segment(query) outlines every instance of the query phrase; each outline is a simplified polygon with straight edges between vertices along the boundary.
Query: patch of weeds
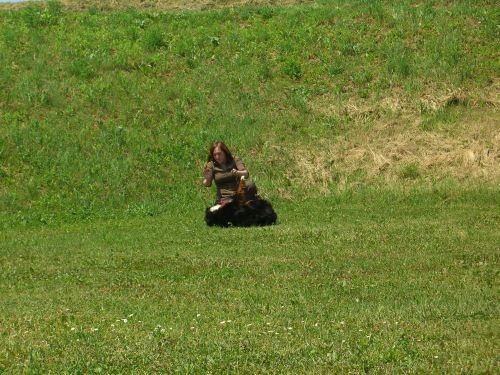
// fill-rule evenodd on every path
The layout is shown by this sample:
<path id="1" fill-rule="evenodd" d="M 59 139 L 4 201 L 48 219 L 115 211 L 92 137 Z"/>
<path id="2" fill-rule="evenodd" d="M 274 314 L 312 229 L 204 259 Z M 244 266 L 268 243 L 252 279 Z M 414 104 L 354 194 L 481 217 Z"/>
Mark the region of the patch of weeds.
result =
<path id="1" fill-rule="evenodd" d="M 283 41 L 279 46 L 279 51 L 282 55 L 286 55 L 290 54 L 291 55 L 294 53 L 295 45 L 290 39 L 290 36 L 288 35 L 283 35 Z"/>
<path id="2" fill-rule="evenodd" d="M 262 18 L 262 19 L 266 20 L 271 18 L 275 15 L 275 11 L 274 8 L 268 7 L 267 6 L 265 7 L 259 8 L 257 12 Z"/>
<path id="3" fill-rule="evenodd" d="M 128 27 L 125 27 L 125 31 L 127 38 L 128 39 L 135 42 L 136 41 L 139 39 L 139 31 L 137 27 L 133 25 L 129 25 Z"/>
<path id="4" fill-rule="evenodd" d="M 363 70 L 361 71 L 355 72 L 351 77 L 352 81 L 357 85 L 365 85 L 365 84 L 370 82 L 373 78 L 373 73 L 367 70 Z"/>
<path id="5" fill-rule="evenodd" d="M 17 47 L 19 36 L 19 32 L 12 28 L 8 27 L 3 27 L 1 37 L 7 47 L 13 49 Z"/>
<path id="6" fill-rule="evenodd" d="M 309 111 L 309 107 L 307 101 L 308 98 L 310 94 L 310 91 L 303 87 L 299 87 L 301 88 L 296 88 L 292 90 L 290 96 L 289 95 L 291 105 L 302 113 L 308 113 Z"/>
<path id="7" fill-rule="evenodd" d="M 161 206 L 158 202 L 150 201 L 145 201 L 141 203 L 133 203 L 128 206 L 126 211 L 128 215 L 134 216 L 145 217 L 150 216 L 148 217 L 156 216 L 162 212 Z"/>
<path id="8" fill-rule="evenodd" d="M 344 66 L 341 62 L 338 61 L 333 63 L 328 67 L 328 73 L 333 76 L 339 75 L 345 71 L 345 67 Z"/>
<path id="9" fill-rule="evenodd" d="M 157 26 L 147 29 L 143 38 L 143 46 L 148 50 L 153 51 L 163 47 L 167 45 L 164 39 L 164 35 L 162 30 Z"/>
<path id="10" fill-rule="evenodd" d="M 88 11 L 87 9 L 88 14 L 94 16 L 98 14 L 99 12 L 99 8 L 94 4 L 92 4 L 89 8 L 88 6 Z"/>
<path id="11" fill-rule="evenodd" d="M 62 6 L 60 2 L 56 1 L 48 1 L 45 7 L 37 5 L 29 6 L 25 8 L 21 11 L 22 18 L 26 25 L 32 28 L 34 28 L 57 24 L 62 14 Z"/>
<path id="12" fill-rule="evenodd" d="M 288 60 L 283 66 L 282 71 L 291 78 L 297 80 L 301 79 L 303 74 L 302 71 L 300 64 L 295 61 L 291 60 Z"/>
<path id="13" fill-rule="evenodd" d="M 461 52 L 460 52 L 462 48 L 459 36 L 453 33 L 446 37 L 446 38 L 443 42 L 443 56 L 444 60 L 448 65 L 449 67 L 453 67 L 457 65 L 461 59 Z"/>
<path id="14" fill-rule="evenodd" d="M 404 179 L 416 180 L 417 179 L 421 176 L 417 163 L 409 163 L 401 168 L 400 173 L 399 171 L 399 176 Z"/>
<path id="15" fill-rule="evenodd" d="M 345 131 L 345 127 L 341 118 L 337 117 L 330 116 L 330 117 L 325 118 L 322 122 L 323 127 L 327 130 L 328 130 L 329 134 L 336 135 L 340 134 Z"/>
<path id="16" fill-rule="evenodd" d="M 268 63 L 262 63 L 259 68 L 258 71 L 259 77 L 264 80 L 269 80 L 273 78 L 273 72 L 271 68 Z"/>
<path id="17" fill-rule="evenodd" d="M 362 88 L 358 90 L 357 93 L 359 97 L 364 99 L 368 98 L 370 94 L 370 90 L 369 90 L 365 88 Z"/>
<path id="18" fill-rule="evenodd" d="M 342 55 L 347 56 L 354 56 L 359 54 L 361 50 L 359 45 L 349 40 L 346 40 L 341 42 L 339 48 Z"/>
<path id="19" fill-rule="evenodd" d="M 387 16 L 387 11 L 383 5 L 380 3 L 375 1 L 368 4 L 367 5 L 369 14 L 373 17 L 378 21 L 380 22 L 384 22 L 386 20 Z"/>
<path id="20" fill-rule="evenodd" d="M 434 111 L 431 111 L 427 109 L 421 109 L 423 114 L 422 119 L 420 125 L 421 129 L 425 131 L 430 131 L 439 129 L 443 125 L 452 124 L 456 122 L 459 117 L 461 110 L 458 106 L 463 103 L 453 98 L 443 106 Z"/>
<path id="21" fill-rule="evenodd" d="M 405 78 L 409 76 L 411 72 L 411 65 L 410 60 L 407 53 L 403 52 L 397 52 L 391 55 L 387 63 L 387 69 L 389 73 L 397 75 L 401 77 Z"/>
<path id="22" fill-rule="evenodd" d="M 190 69 L 194 69 L 197 65 L 197 56 L 195 54 L 189 55 L 191 56 L 186 57 L 186 64 Z"/>
<path id="23" fill-rule="evenodd" d="M 87 79 L 93 77 L 94 73 L 93 67 L 92 66 L 86 59 L 80 58 L 75 58 L 69 65 L 69 72 L 73 75 L 80 78 Z"/>
<path id="24" fill-rule="evenodd" d="M 126 131 L 124 127 L 120 125 L 113 129 L 113 136 L 115 143 L 118 147 L 122 147 L 125 146 L 126 142 Z"/>

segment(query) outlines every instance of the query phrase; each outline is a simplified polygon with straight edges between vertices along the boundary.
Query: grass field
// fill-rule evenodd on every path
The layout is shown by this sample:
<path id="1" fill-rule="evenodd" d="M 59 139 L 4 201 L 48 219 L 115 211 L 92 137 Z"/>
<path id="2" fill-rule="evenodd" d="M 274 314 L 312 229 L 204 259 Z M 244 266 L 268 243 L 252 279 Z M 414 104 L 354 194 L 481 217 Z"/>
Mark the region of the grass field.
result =
<path id="1" fill-rule="evenodd" d="M 277 205 L 282 218 L 278 226 L 252 229 L 207 229 L 198 212 L 175 212 L 147 220 L 135 219 L 2 232 L 0 291 L 0 368 L 9 373 L 62 373 L 152 373 L 343 373 L 348 372 L 419 373 L 494 373 L 498 363 L 498 264 L 499 222 L 498 203 L 481 194 L 452 202 L 440 199 L 420 201 L 402 198 L 366 202 L 360 197 L 349 202 L 312 200 L 296 205 Z"/>
<path id="2" fill-rule="evenodd" d="M 450 373 L 496 373 L 498 366 L 498 272 L 500 212 L 499 42 L 498 9 L 495 1 L 214 1 L 75 2 L 69 1 L 0 7 L 0 373 Z M 263 195 L 271 200 L 278 214 L 278 225 L 265 228 L 208 229 L 202 221 L 204 208 L 212 202 L 214 191 L 200 187 L 200 173 L 209 143 L 222 138 L 244 160 Z"/>

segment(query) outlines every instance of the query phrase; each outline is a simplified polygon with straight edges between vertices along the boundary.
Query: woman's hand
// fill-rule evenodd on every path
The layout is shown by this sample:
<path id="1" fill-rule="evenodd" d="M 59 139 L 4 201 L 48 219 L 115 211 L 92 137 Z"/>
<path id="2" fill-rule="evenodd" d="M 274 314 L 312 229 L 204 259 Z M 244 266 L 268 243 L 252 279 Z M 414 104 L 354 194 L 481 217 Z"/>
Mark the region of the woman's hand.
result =
<path id="1" fill-rule="evenodd" d="M 203 170 L 203 174 L 204 178 L 208 180 L 212 180 L 213 176 L 213 170 L 207 162 Z"/>
<path id="2" fill-rule="evenodd" d="M 203 172 L 203 177 L 208 180 L 211 180 L 212 178 L 212 171 L 210 170 L 211 169 L 205 168 Z"/>

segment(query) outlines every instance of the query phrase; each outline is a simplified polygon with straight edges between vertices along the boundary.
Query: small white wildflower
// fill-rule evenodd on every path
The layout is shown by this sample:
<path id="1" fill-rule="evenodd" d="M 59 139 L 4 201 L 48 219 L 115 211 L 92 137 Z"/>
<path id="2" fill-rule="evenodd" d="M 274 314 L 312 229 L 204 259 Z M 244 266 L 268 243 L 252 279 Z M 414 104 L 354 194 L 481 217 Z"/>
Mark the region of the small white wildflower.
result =
<path id="1" fill-rule="evenodd" d="M 435 359 L 439 358 L 437 357 L 439 356 L 434 356 Z"/>
<path id="2" fill-rule="evenodd" d="M 202 315 L 198 313 L 196 316 L 197 318 L 201 316 Z"/>
<path id="3" fill-rule="evenodd" d="M 319 325 L 319 323 L 315 323 L 315 325 L 313 326 L 318 327 Z"/>
<path id="4" fill-rule="evenodd" d="M 123 323 L 127 323 L 128 321 L 128 319 L 124 318 L 120 320 L 124 321 L 123 322 Z"/>
<path id="5" fill-rule="evenodd" d="M 73 327 L 72 326 L 71 331 L 75 331 L 76 329 L 77 328 Z"/>

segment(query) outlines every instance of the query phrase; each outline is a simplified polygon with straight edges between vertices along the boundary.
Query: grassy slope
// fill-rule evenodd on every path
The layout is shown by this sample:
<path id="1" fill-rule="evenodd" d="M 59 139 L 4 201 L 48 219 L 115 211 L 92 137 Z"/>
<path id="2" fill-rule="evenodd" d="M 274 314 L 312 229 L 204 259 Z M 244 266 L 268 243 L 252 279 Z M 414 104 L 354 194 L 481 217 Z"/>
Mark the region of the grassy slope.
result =
<path id="1" fill-rule="evenodd" d="M 495 302 L 499 233 L 491 229 L 500 221 L 494 204 L 473 198 L 461 203 L 395 201 L 373 201 L 343 204 L 328 200 L 310 200 L 308 205 L 278 205 L 282 224 L 268 228 L 219 230 L 205 227 L 197 212 L 176 212 L 148 220 L 142 219 L 4 231 L 0 238 L 4 245 L 0 251 L 0 368 L 16 374 L 22 369 L 36 373 L 57 372 L 110 372 L 253 373 L 270 372 L 283 373 L 382 372 L 489 373 L 496 367 L 498 306 Z"/>
<path id="2" fill-rule="evenodd" d="M 305 191 L 313 195 L 357 189 L 358 185 L 385 186 L 431 186 L 440 181 L 456 181 L 463 186 L 498 183 L 499 140 L 497 121 L 498 67 L 494 58 L 498 45 L 494 5 L 487 1 L 471 3 L 463 0 L 444 7 L 434 1 L 412 6 L 404 2 L 336 2 L 286 8 L 248 7 L 200 12 L 155 13 L 132 10 L 117 12 L 66 12 L 54 3 L 45 8 L 30 7 L 17 11 L 0 13 L 1 41 L 0 200 L 7 222 L 53 222 L 124 213 L 155 214 L 165 211 L 169 204 L 190 204 L 207 144 L 218 138 L 225 139 L 248 164 L 259 185 L 273 198 L 299 198 Z"/>

